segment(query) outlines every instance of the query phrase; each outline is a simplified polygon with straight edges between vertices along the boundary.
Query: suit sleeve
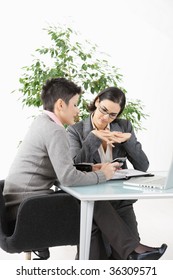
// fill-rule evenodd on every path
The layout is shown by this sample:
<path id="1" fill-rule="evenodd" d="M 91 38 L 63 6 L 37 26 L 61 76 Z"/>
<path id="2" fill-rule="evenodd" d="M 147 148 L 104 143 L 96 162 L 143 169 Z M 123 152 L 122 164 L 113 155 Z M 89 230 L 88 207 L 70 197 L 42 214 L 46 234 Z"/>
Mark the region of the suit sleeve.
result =
<path id="1" fill-rule="evenodd" d="M 123 132 L 130 132 L 131 134 L 131 138 L 127 141 L 121 144 L 126 151 L 128 160 L 130 161 L 134 168 L 138 170 L 145 171 L 147 170 L 149 166 L 149 162 L 147 157 L 143 150 L 142 151 L 142 146 L 140 142 L 138 141 L 133 129 L 131 122 L 127 121 L 126 125 L 126 131 Z"/>
<path id="2" fill-rule="evenodd" d="M 100 183 L 106 181 L 106 177 L 102 171 L 91 172 L 87 172 L 87 173 L 79 171 L 73 166 L 73 162 L 71 157 L 69 153 L 69 144 L 66 131 L 63 129 L 56 129 L 52 131 L 50 131 L 49 137 L 45 135 L 45 139 L 46 147 L 47 151 L 58 180 L 63 186 L 70 186 L 87 185 Z"/>

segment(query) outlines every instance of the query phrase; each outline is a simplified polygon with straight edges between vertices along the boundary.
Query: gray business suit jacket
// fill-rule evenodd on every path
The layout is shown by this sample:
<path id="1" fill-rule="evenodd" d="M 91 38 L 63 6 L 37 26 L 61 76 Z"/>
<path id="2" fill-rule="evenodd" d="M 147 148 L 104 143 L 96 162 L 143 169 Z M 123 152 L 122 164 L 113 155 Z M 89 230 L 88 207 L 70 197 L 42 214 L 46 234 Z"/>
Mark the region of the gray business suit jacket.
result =
<path id="1" fill-rule="evenodd" d="M 78 185 L 95 184 L 107 181 L 106 180 L 104 173 L 101 171 L 85 173 L 77 170 L 73 165 L 73 161 L 69 152 L 69 144 L 66 131 L 64 127 L 57 124 L 45 114 L 43 113 L 35 119 L 23 141 L 12 164 L 7 177 L 5 180 L 4 194 L 6 202 L 6 206 L 12 206 L 20 204 L 26 197 L 42 194 L 46 194 L 52 192 L 51 188 L 56 180 L 59 182 L 59 185 L 69 186 Z"/>
<path id="2" fill-rule="evenodd" d="M 100 157 L 98 151 L 98 149 L 101 144 L 101 140 L 92 133 L 93 128 L 90 116 L 88 118 L 73 125 L 68 127 L 67 132 L 68 130 L 68 136 L 70 143 L 70 151 L 73 159 L 75 163 L 83 162 L 100 163 Z M 138 142 L 131 124 L 130 121 L 123 119 L 116 119 L 116 121 L 110 124 L 110 131 L 130 132 L 132 134 L 131 138 L 127 141 L 121 144 L 116 143 L 113 149 L 113 158 L 119 157 L 123 157 L 127 156 L 128 160 L 130 161 L 134 168 L 138 170 L 145 171 L 148 169 L 149 163 L 148 159 L 145 153 L 143 152 L 141 144 Z M 124 166 L 125 168 L 128 166 Z"/>

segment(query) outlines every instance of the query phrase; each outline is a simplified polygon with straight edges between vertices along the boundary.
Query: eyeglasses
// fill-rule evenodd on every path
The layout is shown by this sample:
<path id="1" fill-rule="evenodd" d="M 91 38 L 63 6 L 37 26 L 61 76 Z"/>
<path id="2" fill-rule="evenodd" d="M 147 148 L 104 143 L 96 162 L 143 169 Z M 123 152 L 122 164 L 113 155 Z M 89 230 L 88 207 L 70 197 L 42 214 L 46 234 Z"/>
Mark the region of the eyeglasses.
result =
<path id="1" fill-rule="evenodd" d="M 98 109 L 103 115 L 107 115 L 110 117 L 108 118 L 115 119 L 117 117 L 118 113 L 108 113 L 108 112 L 107 108 L 103 107 L 102 108 L 99 104 Z"/>

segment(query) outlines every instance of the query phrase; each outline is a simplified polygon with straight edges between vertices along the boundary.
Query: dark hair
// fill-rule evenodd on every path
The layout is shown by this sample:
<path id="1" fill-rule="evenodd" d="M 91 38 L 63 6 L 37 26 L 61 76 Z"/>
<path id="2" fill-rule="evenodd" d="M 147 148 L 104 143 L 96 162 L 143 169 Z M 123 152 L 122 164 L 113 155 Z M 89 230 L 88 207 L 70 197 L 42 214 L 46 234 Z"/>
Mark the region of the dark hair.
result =
<path id="1" fill-rule="evenodd" d="M 53 112 L 54 108 L 54 105 L 57 100 L 61 98 L 66 104 L 68 104 L 70 99 L 77 94 L 81 94 L 81 87 L 79 87 L 74 83 L 71 81 L 64 78 L 53 78 L 51 79 L 46 81 L 46 82 L 42 89 L 41 95 L 41 99 L 43 103 L 43 108 L 46 110 Z"/>
<path id="2" fill-rule="evenodd" d="M 90 112 L 94 112 L 96 109 L 95 103 L 98 98 L 99 100 L 100 101 L 105 100 L 109 100 L 115 103 L 119 104 L 121 109 L 118 115 L 119 116 L 123 111 L 126 103 L 126 99 L 125 95 L 123 91 L 116 87 L 109 87 L 100 92 L 90 104 L 89 106 L 88 104 L 88 109 Z"/>

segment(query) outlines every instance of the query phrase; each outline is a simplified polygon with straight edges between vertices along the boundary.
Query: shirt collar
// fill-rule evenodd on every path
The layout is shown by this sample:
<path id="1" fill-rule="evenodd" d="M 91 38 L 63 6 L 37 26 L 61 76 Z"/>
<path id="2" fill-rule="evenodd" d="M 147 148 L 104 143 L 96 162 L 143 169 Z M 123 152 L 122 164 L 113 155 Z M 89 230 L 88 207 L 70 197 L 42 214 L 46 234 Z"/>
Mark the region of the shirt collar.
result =
<path id="1" fill-rule="evenodd" d="M 47 110 L 43 110 L 43 112 L 49 116 L 56 124 L 63 126 L 63 125 L 59 119 L 54 113 Z"/>

